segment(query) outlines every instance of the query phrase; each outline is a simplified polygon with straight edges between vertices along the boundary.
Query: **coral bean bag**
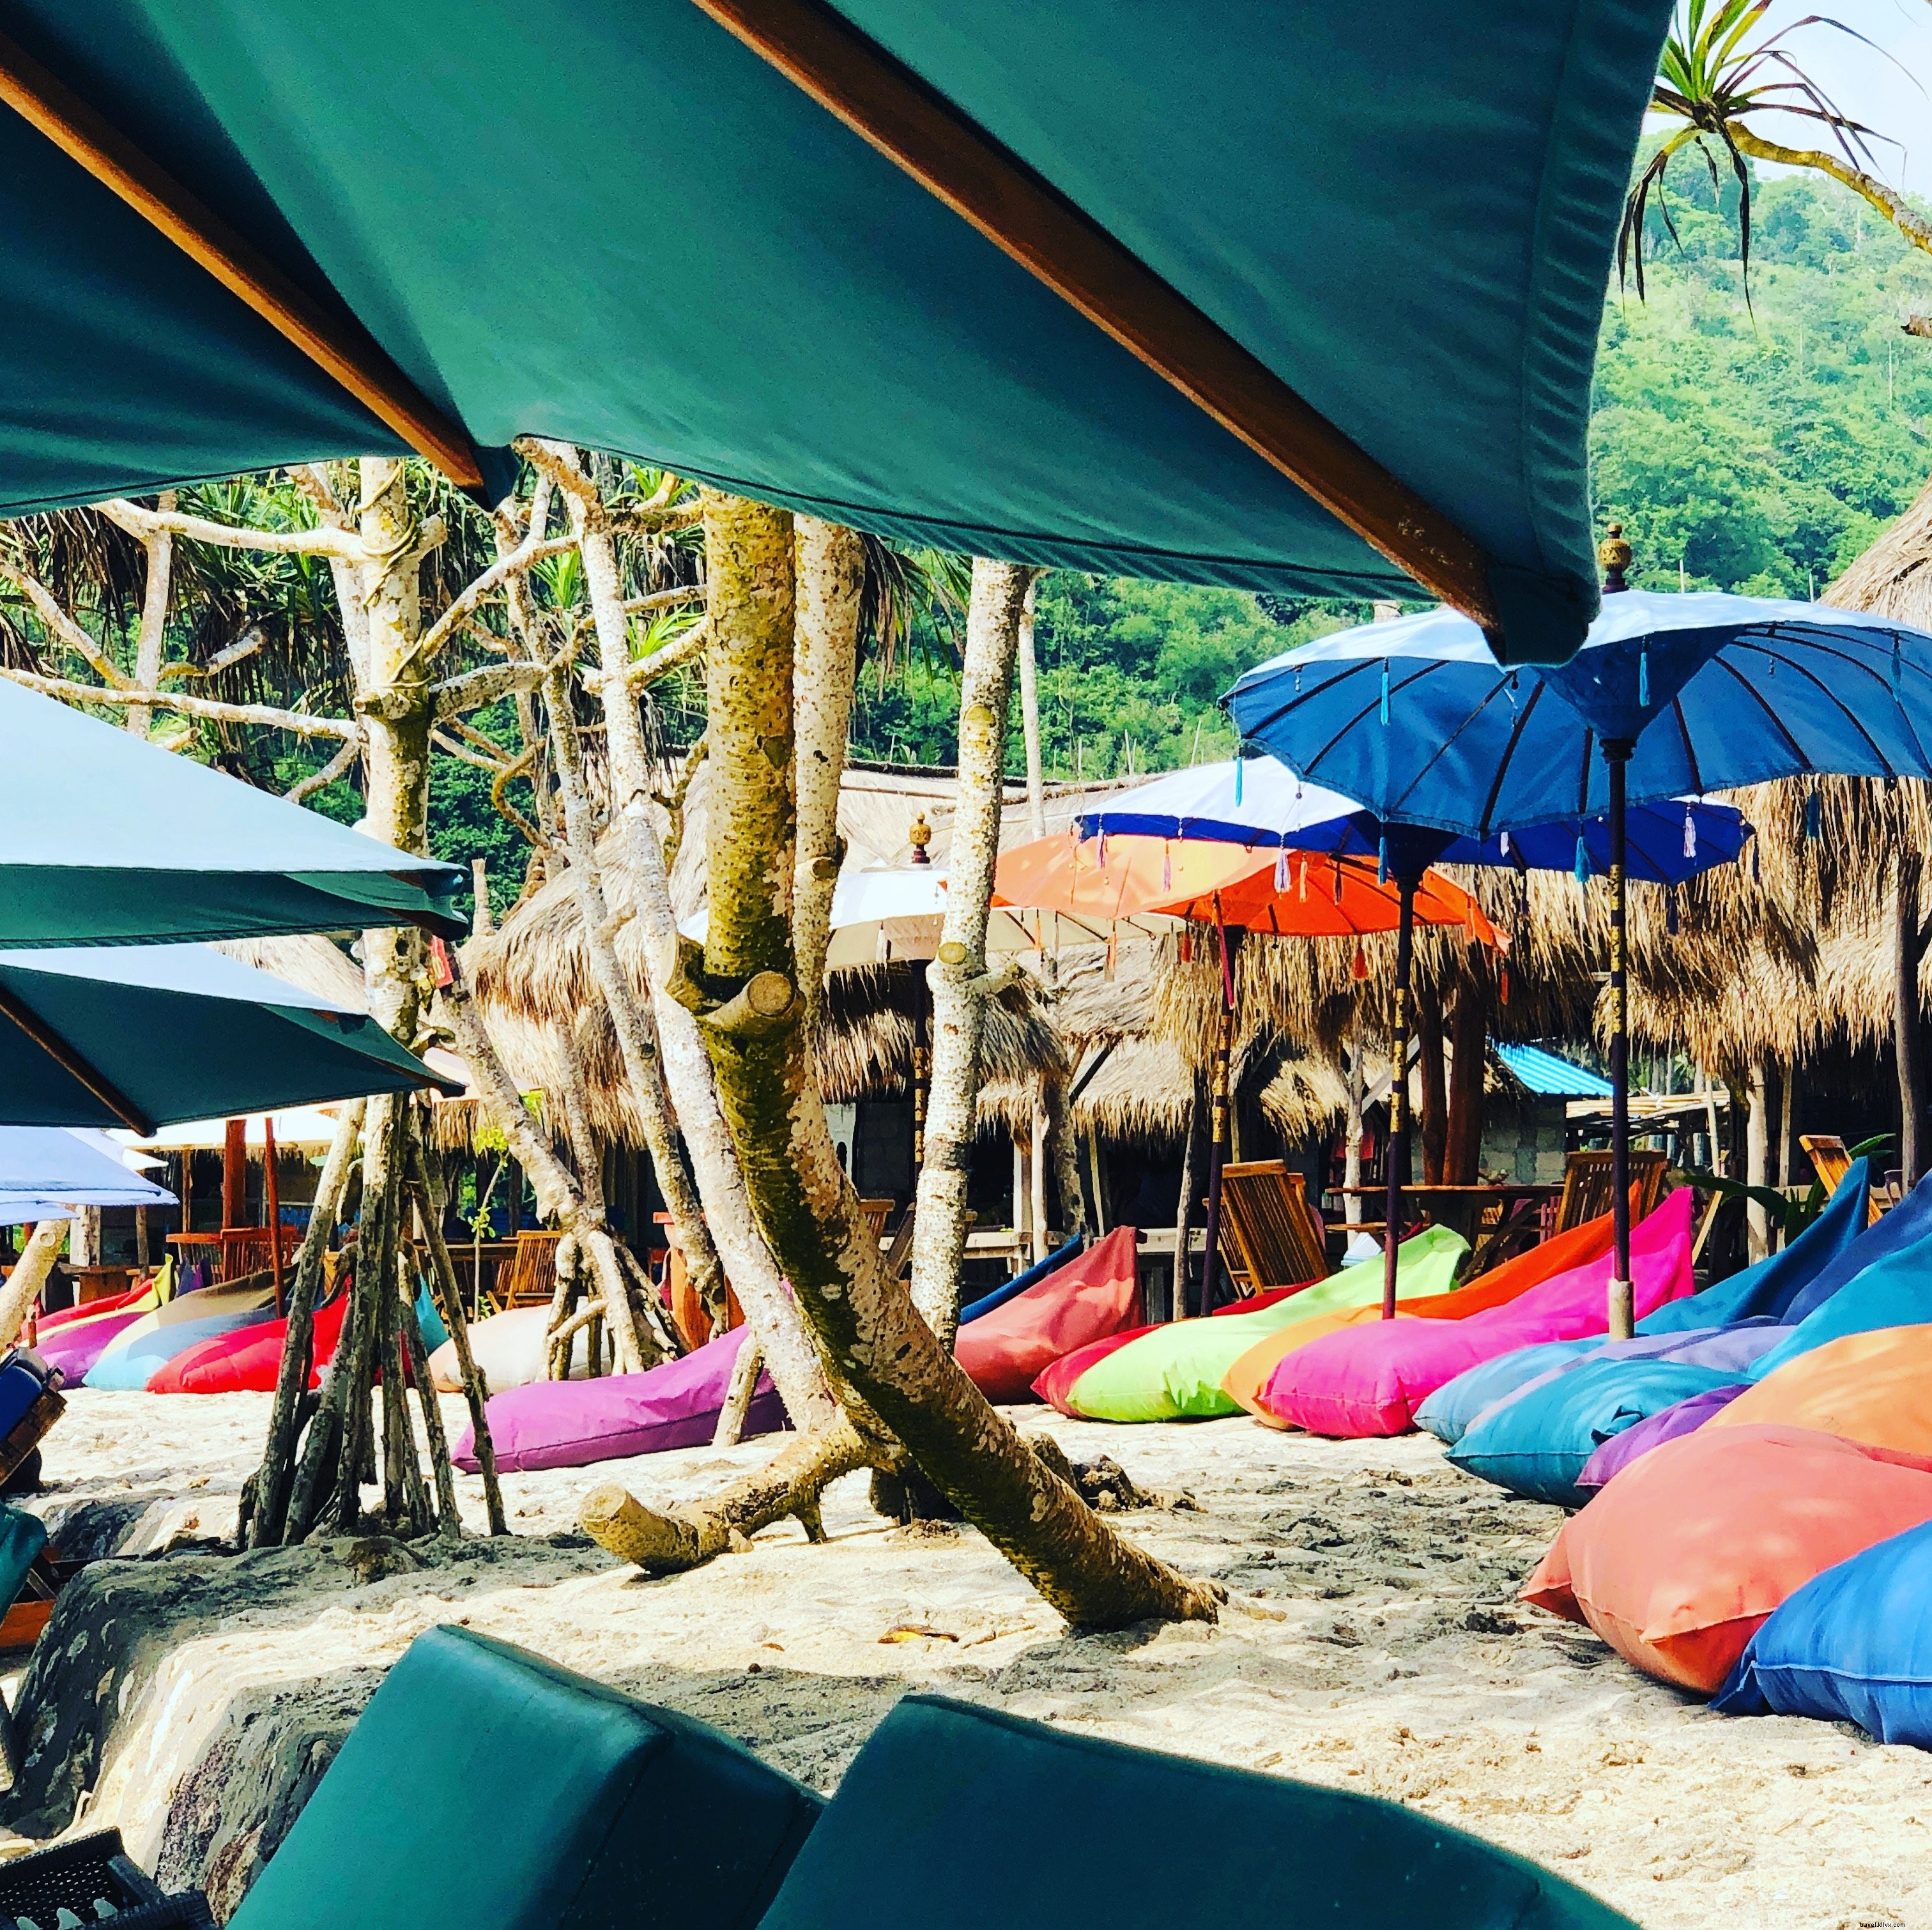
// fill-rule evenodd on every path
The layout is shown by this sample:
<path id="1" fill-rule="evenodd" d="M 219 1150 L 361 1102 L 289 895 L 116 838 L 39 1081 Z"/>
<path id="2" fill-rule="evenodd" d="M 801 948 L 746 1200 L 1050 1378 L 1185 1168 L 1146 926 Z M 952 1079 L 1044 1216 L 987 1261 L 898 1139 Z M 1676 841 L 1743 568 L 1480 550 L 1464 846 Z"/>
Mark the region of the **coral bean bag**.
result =
<path id="1" fill-rule="evenodd" d="M 1124 1423 L 1219 1417 L 1240 1412 L 1238 1404 L 1222 1390 L 1222 1382 L 1234 1362 L 1268 1334 L 1306 1319 L 1380 1301 L 1384 1269 L 1378 1256 L 1308 1287 L 1292 1290 L 1260 1309 L 1163 1324 L 1120 1342 L 1101 1342 L 1055 1362 L 1035 1383 L 1036 1393 L 1070 1415 Z M 1403 1241 L 1398 1252 L 1398 1297 L 1408 1300 L 1448 1292 L 1468 1244 L 1450 1229 L 1432 1226 Z"/>
<path id="2" fill-rule="evenodd" d="M 1030 1287 L 958 1328 L 956 1357 L 988 1400 L 997 1402 L 1023 1402 L 1034 1398 L 1033 1382 L 1050 1364 L 1081 1347 L 1141 1325 L 1142 1313 L 1136 1271 L 1136 1229 L 1123 1226 Z"/>
<path id="3" fill-rule="evenodd" d="M 1482 1361 L 1531 1346 L 1603 1332 L 1607 1324 L 1608 1254 L 1528 1290 L 1511 1302 L 1456 1322 L 1384 1322 L 1332 1334 L 1286 1357 L 1260 1394 L 1261 1404 L 1283 1424 L 1330 1436 L 1357 1437 L 1397 1434 L 1413 1426 L 1418 1406 L 1445 1382 Z M 1691 1194 L 1683 1190 L 1669 1196 L 1632 1232 L 1631 1262 L 1636 1307 L 1640 1315 L 1690 1291 Z"/>
<path id="4" fill-rule="evenodd" d="M 1755 1633 L 1712 1705 L 1724 1713 L 1742 1715 L 1775 1713 L 1855 1722 L 1880 1742 L 1932 1748 L 1932 1625 L 1924 1610 L 1932 1591 L 1932 1524 L 1892 1536 L 1822 1571 L 1790 1595 Z"/>
<path id="5" fill-rule="evenodd" d="M 1678 1400 L 1620 1432 L 1610 1433 L 1593 1452 L 1577 1475 L 1576 1485 L 1580 1494 L 1604 1487 L 1624 1467 L 1665 1442 L 1696 1430 L 1744 1390 L 1744 1382 L 1722 1384 Z"/>
<path id="6" fill-rule="evenodd" d="M 1809 1430 L 1771 1425 L 1706 1427 L 1644 1455 L 1567 1522 L 1522 1592 L 1522 1599 L 1588 1625 L 1640 1669 L 1706 1694 L 1718 1689 L 1764 1619 L 1799 1587 L 1824 1570 L 1888 1537 L 1932 1520 L 1932 1460 L 1865 1447 Z"/>
<path id="7" fill-rule="evenodd" d="M 741 1326 L 708 1342 L 686 1355 L 639 1373 L 569 1381 L 532 1382 L 491 1397 L 486 1409 L 499 1469 L 511 1472 L 580 1466 L 677 1448 L 706 1445 L 711 1441 L 747 1329 Z M 785 1412 L 770 1377 L 761 1373 L 745 1424 L 746 1438 L 786 1427 Z M 452 1451 L 454 1463 L 472 1472 L 478 1472 L 472 1430 L 466 1427 Z"/>
<path id="8" fill-rule="evenodd" d="M 1612 1217 L 1605 1215 L 1538 1245 L 1492 1269 L 1468 1285 L 1399 1309 L 1398 1316 L 1457 1320 L 1511 1302 L 1530 1289 L 1608 1252 L 1612 1237 Z M 1267 1425 L 1284 1425 L 1261 1403 L 1261 1393 L 1286 1355 L 1331 1331 L 1381 1316 L 1381 1308 L 1374 1306 L 1346 1310 L 1297 1325 L 1266 1337 L 1235 1362 L 1222 1379 L 1223 1391 Z"/>
<path id="9" fill-rule="evenodd" d="M 1762 1357 L 1744 1379 L 1761 1382 L 1790 1361 L 1846 1335 L 1932 1322 L 1932 1235 L 1895 1251 L 1868 1266 L 1791 1328 L 1778 1346 Z"/>
<path id="10" fill-rule="evenodd" d="M 289 1322 L 283 1317 L 204 1340 L 174 1357 L 148 1379 L 148 1392 L 203 1395 L 243 1391 L 271 1392 L 277 1387 Z M 348 1307 L 349 1295 L 344 1292 L 314 1313 L 310 1389 L 319 1386 L 320 1368 L 332 1361 Z"/>
<path id="11" fill-rule="evenodd" d="M 1932 1326 L 1919 1325 L 1848 1334 L 1790 1360 L 1743 1392 L 1706 1424 L 1714 1427 L 1771 1423 L 1813 1429 L 1858 1443 L 1932 1457 Z"/>

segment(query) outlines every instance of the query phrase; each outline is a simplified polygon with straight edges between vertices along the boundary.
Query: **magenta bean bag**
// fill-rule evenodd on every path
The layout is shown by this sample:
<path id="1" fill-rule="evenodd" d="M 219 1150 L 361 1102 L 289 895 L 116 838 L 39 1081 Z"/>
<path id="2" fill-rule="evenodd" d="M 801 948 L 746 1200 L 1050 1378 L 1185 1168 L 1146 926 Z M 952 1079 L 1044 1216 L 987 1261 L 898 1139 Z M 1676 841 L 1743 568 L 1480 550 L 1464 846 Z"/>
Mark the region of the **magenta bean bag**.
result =
<path id="1" fill-rule="evenodd" d="M 1398 1434 L 1413 1427 L 1415 1409 L 1431 1393 L 1469 1368 L 1522 1347 L 1602 1334 L 1607 1327 L 1606 1290 L 1612 1261 L 1608 1255 L 1546 1282 L 1506 1304 L 1455 1321 L 1370 1322 L 1331 1333 L 1287 1355 L 1260 1394 L 1261 1404 L 1282 1424 L 1330 1436 L 1355 1437 Z M 1631 1234 L 1631 1261 L 1636 1316 L 1640 1318 L 1693 1290 L 1690 1254 L 1694 1194 L 1688 1187 L 1670 1194 Z"/>
<path id="2" fill-rule="evenodd" d="M 34 1350 L 50 1368 L 59 1368 L 68 1387 L 84 1385 L 86 1373 L 95 1365 L 112 1340 L 144 1316 L 144 1310 L 129 1308 L 65 1325 L 49 1333 L 44 1331 Z"/>
<path id="3" fill-rule="evenodd" d="M 534 1382 L 490 1397 L 487 1412 L 499 1470 L 517 1472 L 580 1466 L 674 1448 L 709 1445 L 728 1389 L 734 1365 L 748 1330 L 742 1326 L 717 1337 L 680 1359 L 667 1361 L 641 1373 L 560 1382 Z M 789 1422 L 770 1376 L 761 1373 L 743 1429 L 745 1438 L 784 1429 Z M 466 1428 L 453 1451 L 454 1462 L 470 1472 L 479 1472 L 472 1430 Z"/>

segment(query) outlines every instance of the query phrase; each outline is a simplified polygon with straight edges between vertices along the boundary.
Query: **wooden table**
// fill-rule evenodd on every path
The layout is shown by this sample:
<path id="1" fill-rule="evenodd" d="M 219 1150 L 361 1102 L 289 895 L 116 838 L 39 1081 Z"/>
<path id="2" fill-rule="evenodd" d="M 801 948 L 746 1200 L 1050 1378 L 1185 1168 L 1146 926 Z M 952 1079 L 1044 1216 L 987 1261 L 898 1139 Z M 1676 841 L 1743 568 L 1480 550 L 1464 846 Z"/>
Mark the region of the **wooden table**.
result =
<path id="1" fill-rule="evenodd" d="M 132 1285 L 134 1275 L 144 1269 L 129 1265 L 73 1266 L 63 1262 L 62 1269 L 75 1284 L 76 1306 L 126 1293 Z"/>
<path id="2" fill-rule="evenodd" d="M 1560 1196 L 1562 1187 L 1551 1184 L 1507 1182 L 1499 1184 L 1410 1184 L 1401 1187 L 1405 1224 L 1412 1224 L 1425 1217 L 1432 1223 L 1450 1227 L 1474 1245 L 1482 1229 L 1483 1216 L 1490 1207 L 1501 1206 L 1501 1223 L 1507 1223 L 1517 1211 Z M 1358 1197 L 1368 1202 L 1385 1203 L 1386 1187 L 1362 1187 L 1331 1189 L 1343 1197 Z"/>

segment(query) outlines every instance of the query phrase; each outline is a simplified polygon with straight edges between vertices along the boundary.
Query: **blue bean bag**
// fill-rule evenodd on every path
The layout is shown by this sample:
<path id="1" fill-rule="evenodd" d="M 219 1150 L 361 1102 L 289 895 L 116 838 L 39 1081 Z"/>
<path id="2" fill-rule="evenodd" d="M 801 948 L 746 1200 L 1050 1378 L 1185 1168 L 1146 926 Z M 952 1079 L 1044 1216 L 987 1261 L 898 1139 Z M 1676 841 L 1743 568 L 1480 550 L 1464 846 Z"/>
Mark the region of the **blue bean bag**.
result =
<path id="1" fill-rule="evenodd" d="M 1793 1326 L 1778 1346 L 1760 1358 L 1744 1379 L 1762 1380 L 1788 1361 L 1842 1336 L 1888 1327 L 1932 1323 L 1932 1235 L 1892 1253 L 1869 1266 Z"/>
<path id="2" fill-rule="evenodd" d="M 1784 1714 L 1854 1722 L 1880 1742 L 1932 1748 L 1932 1625 L 1924 1610 L 1932 1588 L 1932 1523 L 1894 1535 L 1822 1571 L 1786 1598 L 1756 1631 L 1712 1705 L 1732 1715 Z"/>
<path id="3" fill-rule="evenodd" d="M 1702 1292 L 1666 1305 L 1638 1324 L 1640 1333 L 1654 1334 L 1726 1325 L 1743 1319 L 1767 1316 L 1794 1321 L 1804 1316 L 1791 1310 L 1801 1296 L 1806 1297 L 1808 1313 L 1868 1265 L 1898 1247 L 1932 1232 L 1932 1192 L 1922 1184 L 1875 1226 L 1866 1226 L 1870 1184 L 1869 1161 L 1861 1158 L 1850 1167 L 1816 1220 L 1786 1247 Z"/>
<path id="4" fill-rule="evenodd" d="M 1585 1339 L 1544 1343 L 1516 1350 L 1472 1368 L 1436 1390 L 1416 1410 L 1415 1422 L 1448 1445 L 1454 1445 L 1484 1411 L 1556 1367 L 1581 1359 L 1603 1344 L 1600 1336 Z"/>
<path id="5" fill-rule="evenodd" d="M 1666 1305 L 1637 1323 L 1638 1339 L 1626 1343 L 1594 1342 L 1577 1352 L 1531 1361 L 1522 1353 L 1496 1364 L 1502 1371 L 1474 1388 L 1455 1389 L 1449 1407 L 1461 1424 L 1450 1444 L 1456 1463 L 1511 1490 L 1569 1508 L 1587 1500 L 1576 1478 L 1602 1442 L 1683 1400 L 1751 1377 L 1754 1367 L 1795 1331 L 1781 1323 L 1802 1300 L 1819 1304 L 1900 1245 L 1899 1231 L 1888 1223 L 1904 1214 L 1906 1232 L 1932 1212 L 1932 1194 L 1922 1187 L 1876 1227 L 1866 1228 L 1868 1166 L 1855 1161 L 1816 1222 L 1787 1247 L 1706 1292 Z M 1470 1412 L 1474 1399 L 1486 1393 L 1488 1401 Z"/>
<path id="6" fill-rule="evenodd" d="M 1448 1459 L 1466 1471 L 1520 1495 L 1574 1509 L 1589 1498 L 1577 1487 L 1577 1476 L 1603 1442 L 1688 1396 L 1738 1382 L 1740 1369 L 1666 1355 L 1634 1358 L 1605 1349 L 1599 1356 L 1576 1363 L 1515 1400 L 1494 1406 L 1477 1420 L 1448 1451 Z M 1762 1344 L 1774 1343 L 1783 1330 L 1772 1328 L 1760 1337 L 1744 1328 L 1729 1330 L 1739 1343 L 1758 1337 Z"/>

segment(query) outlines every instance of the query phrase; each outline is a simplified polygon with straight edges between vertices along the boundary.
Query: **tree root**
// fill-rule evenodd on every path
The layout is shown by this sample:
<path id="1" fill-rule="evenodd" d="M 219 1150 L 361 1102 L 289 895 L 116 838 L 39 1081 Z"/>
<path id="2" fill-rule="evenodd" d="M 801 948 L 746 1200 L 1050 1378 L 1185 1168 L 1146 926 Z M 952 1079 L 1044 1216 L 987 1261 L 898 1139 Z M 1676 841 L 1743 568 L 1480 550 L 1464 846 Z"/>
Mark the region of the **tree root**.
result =
<path id="1" fill-rule="evenodd" d="M 824 1429 L 791 1439 L 767 1466 L 734 1481 L 706 1501 L 662 1511 L 646 1507 L 618 1483 L 604 1484 L 587 1493 L 580 1506 L 580 1523 L 601 1547 L 655 1575 L 682 1572 L 702 1565 L 780 1519 L 799 1518 L 813 1542 L 825 1539 L 819 1508 L 823 1490 L 830 1481 L 873 1463 L 877 1451 L 842 1418 Z"/>

